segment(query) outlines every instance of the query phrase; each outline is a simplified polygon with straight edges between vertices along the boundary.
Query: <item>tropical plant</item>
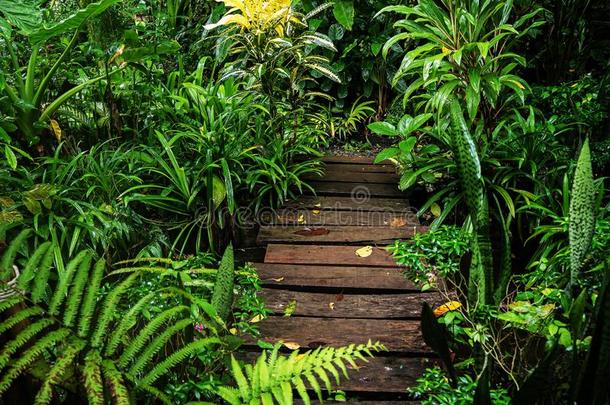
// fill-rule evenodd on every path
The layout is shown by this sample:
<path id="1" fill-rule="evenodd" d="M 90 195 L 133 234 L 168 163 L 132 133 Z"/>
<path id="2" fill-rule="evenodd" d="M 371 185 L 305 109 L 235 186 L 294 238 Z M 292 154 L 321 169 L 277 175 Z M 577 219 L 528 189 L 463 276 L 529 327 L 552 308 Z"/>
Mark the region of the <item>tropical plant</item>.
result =
<path id="1" fill-rule="evenodd" d="M 216 281 L 214 285 L 214 290 L 211 302 L 216 311 L 223 320 L 226 321 L 230 315 L 233 303 L 234 275 L 235 270 L 234 265 L 233 248 L 230 244 L 226 249 L 219 265 Z"/>
<path id="2" fill-rule="evenodd" d="M 370 341 L 366 344 L 354 345 L 338 348 L 326 347 L 300 353 L 297 349 L 288 356 L 279 355 L 280 343 L 276 344 L 271 352 L 264 351 L 258 358 L 254 364 L 242 366 L 233 356 L 231 360 L 231 372 L 238 388 L 225 386 L 218 388 L 217 392 L 224 400 L 233 405 L 244 404 L 276 403 L 289 405 L 293 403 L 293 388 L 297 391 L 304 403 L 310 404 L 310 398 L 305 385 L 305 380 L 317 396 L 321 403 L 323 399 L 320 382 L 323 382 L 327 390 L 331 392 L 332 386 L 329 373 L 339 385 L 341 372 L 347 379 L 347 365 L 357 369 L 356 360 L 367 361 L 364 355 L 373 356 L 372 352 L 377 352 L 386 350 L 384 346 L 379 343 L 372 343 Z"/>
<path id="3" fill-rule="evenodd" d="M 52 283 L 54 251 L 52 241 L 41 244 L 20 269 L 15 260 L 15 253 L 27 235 L 27 229 L 9 246 L 2 259 L 3 268 L 14 269 L 17 282 L 10 297 L 2 300 L 0 309 L 8 314 L 0 324 L 0 331 L 8 341 L 0 355 L 0 368 L 4 371 L 0 380 L 0 393 L 6 393 L 17 377 L 27 372 L 34 365 L 34 374 L 43 381 L 33 403 L 42 404 L 50 403 L 59 390 L 67 390 L 87 398 L 90 404 L 105 403 L 107 394 L 119 403 L 129 403 L 130 390 L 141 391 L 166 403 L 172 401 L 153 385 L 175 366 L 191 356 L 223 343 L 216 335 L 224 326 L 212 305 L 177 288 L 168 288 L 161 291 L 151 291 L 126 310 L 121 306 L 125 296 L 141 275 L 136 271 L 115 284 L 105 287 L 102 282 L 106 266 L 104 259 L 95 261 L 92 251 L 81 251 L 68 262 L 62 279 Z M 205 323 L 208 335 L 165 352 L 162 359 L 157 356 L 172 339 L 197 322 Z M 169 307 L 146 321 L 142 313 L 158 299 L 166 300 L 171 297 L 177 297 L 188 303 Z M 80 387 L 70 382 L 70 376 L 79 373 L 85 383 Z M 191 305 L 197 307 L 206 316 L 196 320 L 191 315 Z"/>

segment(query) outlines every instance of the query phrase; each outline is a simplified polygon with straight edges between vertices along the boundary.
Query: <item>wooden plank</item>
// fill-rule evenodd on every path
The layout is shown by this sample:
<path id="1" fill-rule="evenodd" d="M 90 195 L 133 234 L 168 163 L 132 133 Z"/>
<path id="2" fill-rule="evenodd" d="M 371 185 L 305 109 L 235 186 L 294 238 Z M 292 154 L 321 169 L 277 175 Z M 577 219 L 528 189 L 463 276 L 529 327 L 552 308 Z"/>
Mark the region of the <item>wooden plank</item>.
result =
<path id="1" fill-rule="evenodd" d="M 262 225 L 302 225 L 351 226 L 368 226 L 399 225 L 403 226 L 410 225 L 419 225 L 419 221 L 415 213 L 407 212 L 397 212 L 375 211 L 351 210 L 352 211 L 297 209 L 283 208 L 274 212 L 264 211 L 259 215 L 258 222 Z"/>
<path id="2" fill-rule="evenodd" d="M 418 287 L 404 278 L 401 268 L 380 267 L 321 266 L 265 263 L 254 263 L 263 285 L 273 285 L 289 287 L 302 287 L 306 286 L 317 287 L 367 289 L 377 289 L 411 291 L 420 291 Z"/>
<path id="3" fill-rule="evenodd" d="M 409 212 L 416 212 L 407 199 L 375 198 L 361 199 L 348 197 L 326 196 L 311 196 L 303 195 L 297 200 L 287 202 L 283 207 L 289 209 L 302 208 L 324 210 L 349 210 L 372 211 Z"/>
<path id="4" fill-rule="evenodd" d="M 445 302 L 442 296 L 438 293 L 384 294 L 336 294 L 301 292 L 278 289 L 271 289 L 265 288 L 258 294 L 265 299 L 265 306 L 273 311 L 277 315 L 283 315 L 287 307 L 294 305 L 292 316 L 306 316 L 331 318 L 390 319 L 416 319 L 420 317 L 423 302 L 428 302 L 433 308 Z"/>
<path id="5" fill-rule="evenodd" d="M 309 180 L 327 182 L 365 183 L 382 183 L 395 185 L 399 183 L 400 176 L 394 173 L 357 172 L 350 172 L 339 169 L 335 169 L 334 166 L 329 166 L 324 174 L 310 174 L 302 176 L 304 180 Z"/>
<path id="6" fill-rule="evenodd" d="M 264 262 L 267 263 L 302 264 L 319 264 L 353 266 L 397 267 L 397 265 L 393 257 L 386 249 L 378 247 L 374 247 L 371 255 L 367 257 L 360 257 L 355 254 L 357 247 L 352 246 L 308 245 L 268 244 Z"/>
<path id="7" fill-rule="evenodd" d="M 397 184 L 380 184 L 376 183 L 364 184 L 333 182 L 309 181 L 308 183 L 315 191 L 316 195 L 322 196 L 324 195 L 347 196 L 351 196 L 358 200 L 366 200 L 372 197 L 382 197 L 407 198 L 408 194 L 399 190 Z M 311 190 L 304 190 L 306 194 L 310 194 Z"/>
<path id="8" fill-rule="evenodd" d="M 367 156 L 337 156 L 331 155 L 329 156 L 325 156 L 320 159 L 322 162 L 329 163 L 349 163 L 354 164 L 373 165 L 375 157 Z M 380 162 L 380 163 L 391 164 L 391 162 L 389 161 Z"/>
<path id="9" fill-rule="evenodd" d="M 356 172 L 354 173 L 380 173 L 397 174 L 397 167 L 393 164 L 370 164 L 372 165 L 364 164 L 340 163 L 329 163 L 325 165 L 326 171 Z"/>
<path id="10" fill-rule="evenodd" d="M 357 369 L 347 365 L 350 379 L 342 378 L 338 389 L 348 392 L 375 393 L 385 393 L 406 394 L 406 388 L 417 385 L 416 380 L 421 377 L 425 369 L 438 364 L 438 360 L 425 357 L 399 357 L 395 356 L 383 357 L 378 356 L 373 358 L 367 358 L 368 362 L 357 361 Z M 260 353 L 257 352 L 245 352 L 237 355 L 243 360 L 249 363 L 253 363 Z M 377 404 L 381 405 L 387 403 L 380 401 L 364 402 L 370 404 Z M 403 403 L 401 402 L 386 402 L 390 404 Z"/>
<path id="11" fill-rule="evenodd" d="M 334 401 L 324 400 L 323 404 L 331 404 L 354 405 L 414 405 L 420 403 L 415 401 L 390 401 L 386 400 L 370 401 L 362 401 L 357 399 L 349 398 L 348 397 L 348 401 Z M 314 399 L 316 395 L 310 395 L 311 404 L 321 404 L 317 399 Z M 306 404 L 301 400 L 293 399 L 293 405 L 301 405 Z"/>
<path id="12" fill-rule="evenodd" d="M 311 349 L 321 346 L 342 346 L 354 343 L 364 343 L 369 340 L 382 343 L 392 352 L 415 353 L 421 354 L 430 353 L 421 336 L 419 320 L 353 319 L 306 317 L 282 317 L 272 316 L 259 323 L 260 339 L 272 343 L 280 341 L 297 343 L 303 349 Z M 247 343 L 256 343 L 256 338 L 246 338 Z"/>
<path id="13" fill-rule="evenodd" d="M 289 243 L 341 243 L 364 244 L 389 244 L 398 239 L 406 239 L 412 237 L 415 233 L 419 233 L 427 231 L 427 226 L 415 225 L 398 227 L 382 226 L 371 226 L 367 227 L 357 226 L 339 226 L 319 227 L 297 226 L 279 226 L 261 226 L 258 234 L 257 241 L 260 244 L 276 242 Z"/>

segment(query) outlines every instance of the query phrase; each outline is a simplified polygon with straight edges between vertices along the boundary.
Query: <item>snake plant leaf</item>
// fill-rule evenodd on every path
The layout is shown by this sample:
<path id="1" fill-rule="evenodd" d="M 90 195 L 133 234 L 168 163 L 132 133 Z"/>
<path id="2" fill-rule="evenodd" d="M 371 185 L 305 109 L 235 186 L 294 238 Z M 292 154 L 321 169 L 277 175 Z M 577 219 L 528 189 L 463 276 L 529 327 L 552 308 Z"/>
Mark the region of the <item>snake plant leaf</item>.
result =
<path id="1" fill-rule="evenodd" d="M 571 285 L 573 286 L 578 275 L 592 240 L 595 224 L 595 188 L 593 178 L 590 152 L 588 140 L 586 140 L 581 149 L 576 168 L 571 194 L 569 213 L 569 231 L 570 253 Z"/>
<path id="2" fill-rule="evenodd" d="M 61 35 L 69 31 L 80 28 L 88 19 L 99 15 L 122 0 L 99 0 L 99 1 L 91 3 L 82 9 L 64 19 L 54 23 L 48 24 L 44 24 L 39 28 L 33 31 L 29 35 L 29 40 L 34 45 L 43 43 L 56 36 Z"/>

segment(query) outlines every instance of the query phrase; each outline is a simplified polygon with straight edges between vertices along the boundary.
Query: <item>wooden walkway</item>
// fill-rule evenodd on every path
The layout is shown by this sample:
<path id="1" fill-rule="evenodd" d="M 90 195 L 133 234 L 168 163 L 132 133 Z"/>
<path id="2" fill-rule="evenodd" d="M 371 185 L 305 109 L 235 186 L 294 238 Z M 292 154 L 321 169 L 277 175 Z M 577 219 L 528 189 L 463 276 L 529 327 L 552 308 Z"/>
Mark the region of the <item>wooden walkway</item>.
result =
<path id="1" fill-rule="evenodd" d="M 418 222 L 405 194 L 397 190 L 397 177 L 392 165 L 372 165 L 372 159 L 329 157 L 324 159 L 327 171 L 323 177 L 310 178 L 317 195 L 303 197 L 264 217 L 256 241 L 259 246 L 266 247 L 263 263 L 254 263 L 264 284 L 262 295 L 274 315 L 260 323 L 262 339 L 270 342 L 283 341 L 297 344 L 303 349 L 327 345 L 337 346 L 368 341 L 380 341 L 390 349 L 350 373 L 350 378 L 338 388 L 347 392 L 349 399 L 358 398 L 365 403 L 395 404 L 409 401 L 405 391 L 421 375 L 424 368 L 434 363 L 433 356 L 422 340 L 419 328 L 419 317 L 423 300 L 435 305 L 442 301 L 437 293 L 423 293 L 405 280 L 390 254 L 382 247 L 400 238 L 409 238 L 416 232 L 427 231 Z M 373 246 L 372 255 L 359 257 L 354 251 L 365 245 Z M 289 307 L 294 307 L 291 316 L 283 316 Z"/>

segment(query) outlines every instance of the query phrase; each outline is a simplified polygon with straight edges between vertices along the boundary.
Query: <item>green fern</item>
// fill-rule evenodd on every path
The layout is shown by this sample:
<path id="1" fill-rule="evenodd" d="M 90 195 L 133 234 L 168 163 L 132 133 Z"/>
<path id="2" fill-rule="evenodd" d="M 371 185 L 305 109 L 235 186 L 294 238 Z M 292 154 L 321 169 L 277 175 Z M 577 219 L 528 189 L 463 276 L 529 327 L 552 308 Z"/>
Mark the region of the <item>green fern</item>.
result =
<path id="1" fill-rule="evenodd" d="M 90 404 L 104 404 L 110 402 L 127 405 L 132 402 L 131 388 L 143 391 L 166 403 L 172 403 L 163 393 L 152 385 L 178 364 L 212 346 L 223 343 L 213 336 L 170 349 L 169 345 L 186 328 L 195 322 L 190 313 L 192 304 L 211 317 L 202 321 L 210 325 L 209 332 L 214 333 L 217 329 L 213 324 L 218 317 L 210 304 L 176 288 L 169 288 L 148 294 L 123 315 L 120 309 L 123 305 L 120 301 L 142 272 L 133 272 L 110 288 L 104 299 L 99 300 L 106 263 L 99 259 L 94 265 L 92 251 L 80 252 L 69 262 L 63 275 L 55 285 L 50 284 L 54 249 L 53 244 L 43 244 L 32 254 L 18 283 L 22 288 L 19 295 L 0 301 L 0 338 L 7 341 L 0 350 L 0 396 L 10 388 L 15 379 L 29 370 L 34 363 L 50 363 L 43 373 L 36 373 L 42 384 L 35 398 L 36 405 L 53 403 L 55 388 L 62 385 L 67 375 L 81 374 L 85 393 Z M 189 302 L 161 312 L 148 321 L 142 314 L 151 298 L 174 296 Z M 11 246 L 11 251 L 3 257 L 3 263 L 12 267 L 19 247 Z M 47 291 L 55 291 L 47 301 L 51 303 L 46 309 Z M 27 233 L 21 233 L 20 244 L 27 239 Z M 165 356 L 157 363 L 160 352 Z"/>
<path id="2" fill-rule="evenodd" d="M 226 322 L 231 312 L 233 300 L 234 276 L 234 258 L 232 245 L 229 245 L 226 249 L 220 263 L 211 302 L 221 319 Z"/>
<path id="3" fill-rule="evenodd" d="M 585 140 L 578 159 L 571 195 L 569 213 L 569 233 L 570 253 L 571 285 L 574 286 L 578 277 L 581 267 L 592 241 L 595 225 L 595 188 L 593 178 L 590 152 L 588 140 Z"/>
<path id="4" fill-rule="evenodd" d="M 23 242 L 29 237 L 31 233 L 31 229 L 26 229 L 21 231 L 9 245 L 2 257 L 0 261 L 0 281 L 4 281 L 10 277 L 13 271 L 13 265 L 18 251 L 22 246 Z"/>
<path id="5" fill-rule="evenodd" d="M 248 404 L 292 404 L 294 387 L 305 404 L 310 404 L 310 399 L 307 391 L 306 382 L 322 402 L 322 390 L 320 381 L 329 392 L 332 388 L 330 375 L 338 386 L 341 375 L 349 379 L 347 365 L 357 369 L 356 360 L 367 361 L 365 355 L 372 357 L 372 352 L 378 352 L 387 349 L 379 343 L 372 344 L 369 340 L 368 344 L 352 345 L 340 348 L 325 347 L 301 353 L 297 350 L 287 357 L 279 354 L 280 344 L 276 344 L 272 352 L 263 352 L 254 365 L 246 365 L 242 367 L 234 357 L 231 358 L 231 373 L 237 384 L 237 388 L 227 386 L 219 387 L 216 393 L 231 405 Z"/>

